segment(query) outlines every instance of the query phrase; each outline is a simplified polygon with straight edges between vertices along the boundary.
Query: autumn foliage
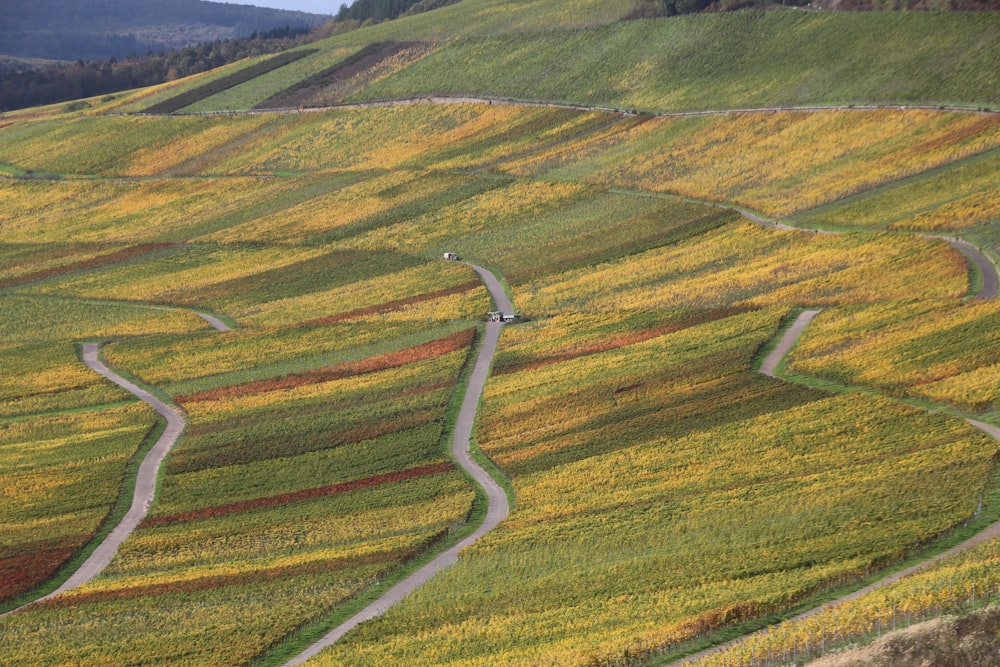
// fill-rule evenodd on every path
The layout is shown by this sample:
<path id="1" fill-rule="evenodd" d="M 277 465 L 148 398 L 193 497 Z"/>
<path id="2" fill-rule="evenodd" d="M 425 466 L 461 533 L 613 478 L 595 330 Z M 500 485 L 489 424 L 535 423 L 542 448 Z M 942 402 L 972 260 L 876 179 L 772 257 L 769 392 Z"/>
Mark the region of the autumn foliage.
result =
<path id="1" fill-rule="evenodd" d="M 440 339 L 411 348 L 372 357 L 356 362 L 351 362 L 327 368 L 304 372 L 276 379 L 259 381 L 237 386 L 223 388 L 177 397 L 178 402 L 185 404 L 226 399 L 288 389 L 305 385 L 320 383 L 396 368 L 420 361 L 437 357 L 468 346 L 475 335 L 475 329 L 467 329 L 446 338 Z"/>
<path id="2" fill-rule="evenodd" d="M 329 496 L 379 485 L 392 483 L 423 476 L 436 474 L 455 469 L 451 463 L 444 462 L 436 464 L 389 473 L 346 482 L 244 501 L 237 502 L 170 515 L 161 515 L 144 520 L 141 527 L 149 528 L 183 522 L 217 517 Z"/>

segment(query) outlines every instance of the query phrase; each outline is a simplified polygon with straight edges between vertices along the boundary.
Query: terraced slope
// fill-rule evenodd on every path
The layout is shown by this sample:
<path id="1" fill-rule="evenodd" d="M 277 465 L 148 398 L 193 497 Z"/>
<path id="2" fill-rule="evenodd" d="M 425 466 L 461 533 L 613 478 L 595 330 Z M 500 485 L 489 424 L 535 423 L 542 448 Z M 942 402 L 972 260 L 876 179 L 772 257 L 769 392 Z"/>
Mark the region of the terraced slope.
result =
<path id="1" fill-rule="evenodd" d="M 485 395 L 476 442 L 509 478 L 516 502 L 508 521 L 463 553 L 456 564 L 378 620 L 363 624 L 314 658 L 313 664 L 612 664 L 669 659 L 716 630 L 786 612 L 888 567 L 996 506 L 989 480 L 997 445 L 961 420 L 859 395 L 829 396 L 759 376 L 753 360 L 794 307 L 823 306 L 809 360 L 824 373 L 850 375 L 859 385 L 948 394 L 958 408 L 990 420 L 1000 399 L 990 305 L 966 300 L 981 287 L 966 257 L 945 241 L 913 234 L 933 215 L 935 233 L 977 232 L 994 226 L 988 174 L 1000 131 L 994 114 L 937 110 L 867 109 L 653 117 L 592 110 L 479 103 L 421 104 L 243 115 L 122 116 L 47 113 L 4 118 L 0 128 L 2 268 L 1 354 L 7 373 L 2 408 L 18 424 L 124 400 L 100 385 L 59 381 L 76 341 L 108 336 L 108 361 L 171 394 L 191 417 L 188 434 L 167 460 L 154 510 L 103 574 L 84 587 L 0 619 L 6 660 L 15 665 L 139 659 L 166 664 L 280 664 L 351 615 L 445 545 L 457 542 L 484 505 L 445 454 L 456 395 L 491 299 L 469 268 L 440 259 L 444 251 L 502 270 L 528 321 L 506 329 Z M 337 82 L 362 96 L 407 79 L 410 65 L 523 45 L 523 89 L 588 90 L 569 62 L 564 77 L 547 52 L 571 27 L 582 61 L 643 34 L 651 43 L 684 33 L 698 55 L 702 37 L 741 20 L 756 40 L 794 25 L 834 38 L 833 18 L 751 14 L 604 26 L 620 5 L 466 1 L 430 20 L 385 24 L 332 39 L 316 53 L 195 102 L 199 109 L 246 108 L 344 61 L 370 43 L 443 35 L 455 17 L 474 17 L 460 41 L 440 41 Z M 63 521 L 62 495 L 35 476 L 23 485 L 14 568 L 34 585 L 50 576 L 25 562 L 41 523 Z M 48 457 L 46 445 L 69 436 L 22 431 L 0 471 L 7 480 L 48 461 L 69 480 L 82 469 Z M 729 205 L 804 223 L 851 206 L 873 220 L 839 223 L 852 234 L 816 234 L 747 223 Z M 212 76 L 94 108 L 144 109 Z M 949 187 L 968 181 L 970 224 L 952 223 Z M 223 313 L 241 325 L 232 332 L 208 331 L 204 319 L 165 307 Z M 51 338 L 35 347 L 22 331 L 44 305 Z M 805 58 L 761 71 L 761 80 L 803 79 Z M 454 66 L 455 78 L 487 84 L 491 59 Z M 980 106 L 996 88 L 977 76 L 957 77 Z M 992 581 L 989 554 L 967 559 L 968 581 Z M 638 90 L 666 107 L 673 104 L 653 76 L 640 76 Z M 130 421 L 113 430 L 125 452 L 139 447 L 138 427 Z M 934 38 L 973 34 L 971 24 L 943 19 Z M 733 103 L 747 92 L 714 90 L 697 103 Z M 622 81 L 627 63 L 608 56 L 604 78 Z M 87 421 L 81 428 L 97 441 L 107 424 Z M 902 194 L 921 184 L 919 212 Z"/>

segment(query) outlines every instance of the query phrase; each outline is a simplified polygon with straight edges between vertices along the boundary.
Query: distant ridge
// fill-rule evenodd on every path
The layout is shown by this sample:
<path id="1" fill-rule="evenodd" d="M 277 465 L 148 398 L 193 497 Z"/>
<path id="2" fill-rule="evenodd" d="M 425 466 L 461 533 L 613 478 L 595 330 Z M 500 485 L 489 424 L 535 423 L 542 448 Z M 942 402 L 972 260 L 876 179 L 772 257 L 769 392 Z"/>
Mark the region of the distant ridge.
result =
<path id="1" fill-rule="evenodd" d="M 284 27 L 308 29 L 327 21 L 331 16 L 197 0 L 172 0 L 168 2 L 153 0 L 37 0 L 29 3 L 5 3 L 4 19 L 0 25 L 0 54 L 23 57 L 65 60 L 104 60 L 167 50 L 219 39 L 239 37 Z"/>

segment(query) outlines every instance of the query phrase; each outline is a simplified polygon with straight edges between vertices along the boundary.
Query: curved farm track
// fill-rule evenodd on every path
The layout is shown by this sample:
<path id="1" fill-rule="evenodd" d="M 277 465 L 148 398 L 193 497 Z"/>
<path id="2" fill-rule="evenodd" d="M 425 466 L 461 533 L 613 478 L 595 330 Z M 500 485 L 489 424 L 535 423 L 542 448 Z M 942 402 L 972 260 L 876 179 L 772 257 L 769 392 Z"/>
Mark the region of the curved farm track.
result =
<path id="1" fill-rule="evenodd" d="M 484 491 L 488 502 L 486 518 L 474 532 L 398 583 L 373 602 L 290 660 L 285 665 L 299 665 L 333 644 L 362 622 L 379 616 L 410 593 L 431 579 L 440 570 L 457 562 L 459 552 L 476 541 L 506 518 L 509 508 L 506 492 L 470 456 L 469 445 L 478 406 L 504 323 L 490 322 L 487 327 L 454 430 L 452 452 L 458 465 L 469 474 Z M 179 411 L 107 368 L 98 358 L 99 344 L 86 344 L 84 348 L 84 363 L 153 407 L 166 419 L 168 426 L 141 464 L 130 510 L 85 562 L 57 589 L 41 599 L 47 599 L 86 583 L 98 575 L 111 560 L 120 545 L 135 529 L 148 512 L 153 497 L 160 464 L 183 430 L 185 422 Z M 641 112 L 618 109 L 552 103 L 468 97 L 431 97 L 306 108 L 279 108 L 244 111 L 204 112 L 189 115 L 225 115 L 314 112 L 423 104 L 490 104 L 535 107 L 549 107 L 615 113 L 630 116 Z M 810 617 L 828 608 L 864 595 L 983 542 L 1000 536 L 999 520 L 974 537 L 936 556 L 843 597 L 796 616 L 792 620 Z M 984 281 L 976 298 L 996 298 L 1000 292 L 1000 268 L 970 243 L 958 237 L 937 237 L 946 241 L 976 266 Z M 819 310 L 808 310 L 800 315 L 762 364 L 761 372 L 771 377 L 778 377 L 778 367 Z M 780 107 L 672 112 L 641 114 L 651 116 L 703 116 L 747 112 L 866 110 L 884 107 L 874 106 L 828 106 L 824 107 Z M 514 309 L 497 278 L 484 268 L 469 264 L 482 278 L 500 311 L 513 313 Z M 839 232 L 800 228 L 768 220 L 741 209 L 743 217 L 760 225 L 786 231 L 803 231 L 822 234 Z M 743 637 L 685 658 L 672 664 L 685 664 L 744 641 Z M 971 424 L 1000 441 L 1000 428 L 969 418 Z M 199 312 L 199 316 L 219 331 L 229 331 L 230 327 L 217 317 Z M 986 114 L 999 112 L 948 106 L 947 110 Z M 30 602 L 5 614 L 13 613 L 34 603 Z M 128 115 L 186 115 L 182 114 L 141 114 Z"/>
<path id="2" fill-rule="evenodd" d="M 479 403 L 503 327 L 503 322 L 489 322 L 464 395 L 453 433 L 452 452 L 457 464 L 471 476 L 486 495 L 487 509 L 485 518 L 474 532 L 401 581 L 353 617 L 330 632 L 290 661 L 289 665 L 300 664 L 337 640 L 361 622 L 379 616 L 409 593 L 430 580 L 438 571 L 457 562 L 459 552 L 476 541 L 506 518 L 509 508 L 506 492 L 482 467 L 471 458 L 470 443 Z M 141 463 L 137 474 L 131 506 L 125 516 L 100 543 L 88 558 L 54 592 L 3 613 L 0 617 L 25 608 L 41 600 L 49 599 L 91 581 L 110 563 L 124 540 L 128 538 L 148 513 L 155 494 L 157 480 L 161 464 L 184 430 L 187 421 L 179 410 L 111 370 L 99 359 L 100 343 L 83 344 L 83 362 L 90 368 L 153 407 L 166 421 L 166 428 Z M 514 313 L 514 308 L 501 283 L 490 271 L 478 266 L 466 264 L 478 273 L 493 298 L 496 309 L 506 313 Z M 206 313 L 196 312 L 217 331 L 231 331 L 230 327 L 218 317 Z"/>
<path id="3" fill-rule="evenodd" d="M 992 260 L 973 244 L 960 237 L 951 237 L 926 234 L 924 238 L 944 240 L 953 248 L 964 255 L 977 269 L 978 273 L 982 276 L 982 284 L 979 291 L 975 296 L 980 299 L 989 299 L 997 297 L 1000 292 L 1000 268 Z M 766 219 L 750 211 L 739 209 L 733 209 L 740 213 L 746 219 L 764 227 L 787 231 L 800 231 L 818 234 L 842 234 L 843 232 L 797 227 Z"/>
<path id="4" fill-rule="evenodd" d="M 979 273 L 982 277 L 982 285 L 976 297 L 980 299 L 992 299 L 998 296 L 1000 281 L 1000 269 L 981 251 L 969 242 L 957 237 L 935 237 L 943 238 L 954 248 L 967 257 L 977 268 Z"/>
<path id="5" fill-rule="evenodd" d="M 377 599 L 346 621 L 338 626 L 286 663 L 287 666 L 300 665 L 334 643 L 359 624 L 382 615 L 392 606 L 434 577 L 437 572 L 455 563 L 460 552 L 498 525 L 508 514 L 509 506 L 506 494 L 493 478 L 470 457 L 470 442 L 479 403 L 492 362 L 503 326 L 503 322 L 489 322 L 464 396 L 454 430 L 452 442 L 452 453 L 458 465 L 469 474 L 485 492 L 488 504 L 486 517 L 474 532 L 395 585 Z M 474 265 L 467 264 L 479 274 L 494 300 L 497 310 L 513 314 L 514 309 L 501 284 L 490 271 Z"/>
<path id="6" fill-rule="evenodd" d="M 124 517 L 98 545 L 91 554 L 57 589 L 46 595 L 0 614 L 0 618 L 43 600 L 47 600 L 91 581 L 110 563 L 121 544 L 133 532 L 148 513 L 154 497 L 160 467 L 166 455 L 176 443 L 186 426 L 186 421 L 181 411 L 134 383 L 120 376 L 104 364 L 100 358 L 101 343 L 84 343 L 82 347 L 82 360 L 85 365 L 148 404 L 166 421 L 166 428 L 143 459 L 137 472 L 131 505 Z M 214 315 L 194 311 L 218 332 L 232 331 L 231 327 Z"/>
<path id="7" fill-rule="evenodd" d="M 131 506 L 123 518 L 99 544 L 85 561 L 59 587 L 49 594 L 7 612 L 13 613 L 38 601 L 51 598 L 91 581 L 111 562 L 122 542 L 131 535 L 148 512 L 154 498 L 159 470 L 164 458 L 180 437 L 186 425 L 186 421 L 180 411 L 141 387 L 115 373 L 99 359 L 100 343 L 88 343 L 83 345 L 83 362 L 93 370 L 153 407 L 166 422 L 166 427 L 153 446 L 143 459 L 137 472 Z"/>

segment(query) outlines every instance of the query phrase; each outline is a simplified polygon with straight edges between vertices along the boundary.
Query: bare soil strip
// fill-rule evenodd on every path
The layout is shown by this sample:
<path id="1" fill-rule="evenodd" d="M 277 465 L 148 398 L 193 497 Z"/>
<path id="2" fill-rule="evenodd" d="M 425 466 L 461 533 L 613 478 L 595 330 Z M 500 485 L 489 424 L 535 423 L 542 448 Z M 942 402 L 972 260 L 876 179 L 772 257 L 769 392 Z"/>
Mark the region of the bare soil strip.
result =
<path id="1" fill-rule="evenodd" d="M 111 562 L 122 542 L 128 538 L 147 514 L 154 498 L 159 470 L 164 458 L 179 438 L 187 422 L 180 412 L 148 391 L 113 372 L 99 358 L 100 343 L 88 343 L 83 345 L 83 361 L 90 368 L 153 407 L 166 421 L 166 428 L 141 463 L 137 474 L 131 507 L 127 513 L 77 570 L 60 586 L 48 595 L 6 612 L 11 614 L 40 600 L 47 600 L 91 581 Z"/>
<path id="2" fill-rule="evenodd" d="M 503 322 L 489 322 L 456 422 L 452 442 L 452 453 L 458 465 L 467 472 L 486 493 L 488 502 L 487 516 L 480 526 L 470 535 L 394 586 L 379 598 L 286 663 L 286 666 L 300 665 L 337 641 L 360 623 L 380 616 L 392 606 L 435 576 L 437 572 L 457 562 L 459 552 L 479 539 L 506 518 L 509 508 L 505 491 L 470 457 L 470 442 L 480 399 L 485 385 L 503 326 Z M 492 273 L 480 267 L 468 264 L 480 275 L 494 300 L 497 310 L 506 313 L 513 313 L 514 309 L 501 284 Z"/>

